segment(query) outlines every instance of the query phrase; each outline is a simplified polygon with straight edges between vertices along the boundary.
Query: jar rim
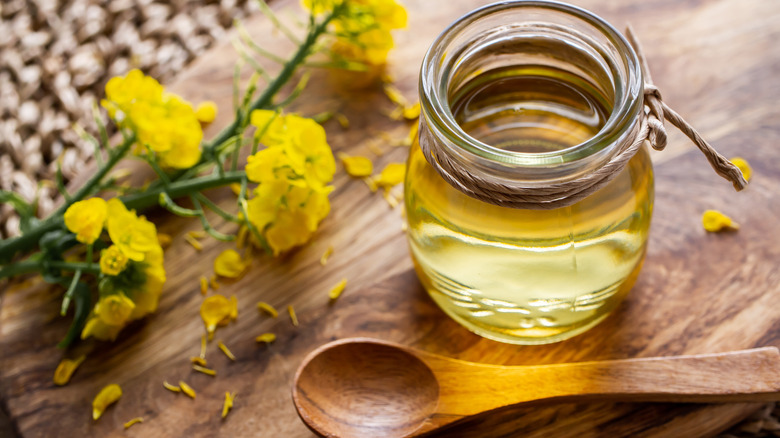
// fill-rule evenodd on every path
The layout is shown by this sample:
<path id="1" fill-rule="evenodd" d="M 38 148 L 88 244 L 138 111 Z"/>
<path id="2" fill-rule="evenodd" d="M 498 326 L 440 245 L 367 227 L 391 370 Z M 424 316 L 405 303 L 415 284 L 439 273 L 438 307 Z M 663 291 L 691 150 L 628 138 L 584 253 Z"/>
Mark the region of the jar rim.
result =
<path id="1" fill-rule="evenodd" d="M 632 128 L 643 103 L 643 79 L 638 57 L 632 46 L 621 33 L 605 20 L 593 13 L 582 8 L 553 0 L 505 0 L 481 7 L 460 17 L 439 34 L 425 54 L 420 73 L 420 98 L 422 115 L 430 126 L 445 136 L 448 141 L 481 158 L 511 165 L 542 167 L 557 163 L 570 163 L 591 156 L 613 144 Z M 547 152 L 522 152 L 503 149 L 484 143 L 465 132 L 455 119 L 449 104 L 448 89 L 448 77 L 442 78 L 439 72 L 446 66 L 443 62 L 447 49 L 457 35 L 477 20 L 511 9 L 518 8 L 539 8 L 567 14 L 592 26 L 604 35 L 617 51 L 627 70 L 625 84 L 615 79 L 616 101 L 607 120 L 596 134 L 584 142 L 559 150 Z"/>

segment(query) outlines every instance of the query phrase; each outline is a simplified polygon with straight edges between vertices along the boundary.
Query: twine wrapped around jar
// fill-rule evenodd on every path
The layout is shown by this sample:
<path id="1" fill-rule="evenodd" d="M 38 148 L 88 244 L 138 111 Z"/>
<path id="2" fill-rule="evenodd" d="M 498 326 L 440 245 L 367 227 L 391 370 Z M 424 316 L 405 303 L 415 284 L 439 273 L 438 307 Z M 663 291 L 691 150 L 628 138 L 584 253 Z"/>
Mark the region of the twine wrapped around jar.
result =
<path id="1" fill-rule="evenodd" d="M 504 184 L 488 180 L 468 172 L 451 159 L 429 132 L 426 124 L 421 118 L 420 129 L 420 147 L 427 161 L 451 185 L 467 195 L 485 202 L 501 206 L 524 209 L 546 210 L 569 206 L 587 197 L 608 183 L 621 172 L 629 161 L 647 140 L 655 150 L 664 150 L 668 138 L 663 122 L 668 121 L 688 137 L 703 153 L 716 173 L 731 182 L 738 192 L 748 185 L 740 170 L 702 138 L 697 131 L 663 101 L 659 89 L 653 85 L 647 63 L 637 39 L 629 25 L 626 36 L 638 56 L 645 80 L 644 87 L 644 110 L 640 114 L 640 121 L 629 134 L 618 145 L 616 154 L 605 164 L 592 172 L 571 180 L 539 187 L 528 187 Z"/>

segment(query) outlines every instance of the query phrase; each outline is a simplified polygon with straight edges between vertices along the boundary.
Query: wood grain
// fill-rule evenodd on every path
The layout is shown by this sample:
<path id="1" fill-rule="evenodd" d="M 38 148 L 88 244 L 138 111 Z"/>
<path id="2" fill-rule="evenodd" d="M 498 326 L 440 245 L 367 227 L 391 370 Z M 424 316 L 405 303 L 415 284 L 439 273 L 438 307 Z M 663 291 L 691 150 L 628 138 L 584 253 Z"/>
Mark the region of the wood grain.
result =
<path id="1" fill-rule="evenodd" d="M 69 323 L 57 315 L 62 291 L 39 283 L 8 287 L 0 298 L 0 400 L 20 434 L 26 437 L 51 436 L 63 431 L 72 436 L 310 436 L 290 402 L 290 385 L 295 369 L 308 352 L 325 342 L 348 336 L 373 336 L 460 359 L 496 364 L 523 365 L 718 352 L 761 346 L 780 346 L 780 319 L 776 308 L 780 297 L 780 242 L 777 237 L 780 210 L 780 84 L 776 79 L 780 70 L 780 3 L 767 0 L 631 1 L 583 0 L 574 2 L 597 13 L 619 27 L 630 21 L 645 48 L 655 81 L 667 101 L 727 156 L 741 155 L 754 166 L 755 177 L 746 191 L 738 194 L 711 171 L 703 157 L 675 132 L 666 151 L 652 154 L 656 164 L 656 204 L 646 265 L 627 301 L 611 316 L 588 333 L 554 345 L 524 347 L 500 344 L 473 335 L 446 317 L 428 298 L 412 272 L 400 216 L 363 184 L 337 172 L 331 210 L 312 244 L 278 259 L 260 258 L 243 279 L 223 286 L 218 292 L 237 295 L 241 311 L 237 322 L 217 332 L 238 358 L 232 363 L 211 344 L 206 357 L 219 374 L 214 378 L 191 371 L 189 357 L 197 354 L 203 327 L 197 313 L 202 299 L 197 278 L 211 271 L 212 261 L 227 245 L 207 240 L 199 253 L 181 239 L 187 231 L 199 229 L 197 222 L 151 211 L 150 217 L 175 239 L 165 256 L 169 277 L 158 313 L 126 329 L 115 343 L 82 345 L 92 352 L 67 387 L 55 387 L 50 379 L 62 354 L 54 347 Z M 747 416 L 760 404 L 700 405 L 618 403 L 566 404 L 541 408 L 511 409 L 458 426 L 457 436 L 597 437 L 710 436 Z M 344 131 L 334 122 L 327 123 L 328 139 L 335 150 L 372 156 L 368 146 L 384 131 L 403 137 L 409 128 L 382 115 L 392 107 L 379 90 L 334 91 L 332 75 L 317 72 L 295 108 L 306 115 L 335 108 L 349 116 L 352 127 Z M 391 70 L 403 92 L 411 98 L 416 94 L 417 70 L 427 45 L 446 24 L 484 1 L 428 0 L 409 2 L 411 32 L 398 33 L 398 49 L 393 52 Z M 194 102 L 212 98 L 223 109 L 211 133 L 228 123 L 234 53 L 227 42 L 200 59 L 170 86 Z M 713 235 L 701 230 L 700 213 L 707 208 L 721 209 L 743 225 L 739 232 Z M 97 422 L 90 421 L 91 398 L 108 383 L 120 383 L 125 396 Z M 290 47 L 259 18 L 245 24 L 261 43 L 283 54 Z M 261 299 L 282 309 L 292 303 L 297 311 L 301 327 L 292 327 L 285 315 L 272 319 L 259 315 L 253 307 Z M 182 379 L 199 391 L 195 400 L 165 391 L 161 382 Z M 384 146 L 388 153 L 374 160 L 377 167 L 405 159 L 406 149 Z M 346 275 L 350 284 L 336 304 L 328 305 L 327 290 Z M 237 391 L 234 409 L 224 422 L 219 416 L 225 391 Z M 255 344 L 253 336 L 274 331 L 279 339 L 269 346 Z M 209 194 L 226 207 L 235 200 L 229 190 L 216 190 Z M 319 266 L 319 257 L 330 244 L 336 249 L 327 266 Z M 146 421 L 124 432 L 121 424 L 137 415 Z M 220 229 L 231 232 L 231 227 L 214 220 Z"/>

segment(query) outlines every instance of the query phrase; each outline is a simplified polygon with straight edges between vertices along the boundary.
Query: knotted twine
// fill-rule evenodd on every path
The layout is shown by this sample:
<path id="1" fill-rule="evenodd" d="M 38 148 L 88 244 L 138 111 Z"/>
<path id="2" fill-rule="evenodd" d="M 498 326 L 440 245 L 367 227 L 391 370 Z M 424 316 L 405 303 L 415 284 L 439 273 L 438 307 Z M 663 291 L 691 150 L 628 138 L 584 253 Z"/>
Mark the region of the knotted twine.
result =
<path id="1" fill-rule="evenodd" d="M 433 138 L 426 124 L 420 119 L 420 147 L 426 159 L 432 166 L 448 183 L 469 196 L 491 204 L 522 209 L 548 210 L 572 205 L 595 192 L 608 183 L 623 170 L 629 161 L 647 140 L 655 150 L 663 150 L 667 142 L 667 134 L 663 123 L 667 120 L 689 138 L 705 156 L 716 173 L 731 182 L 736 190 L 740 191 L 748 185 L 739 169 L 704 140 L 694 128 L 664 102 L 657 87 L 653 85 L 646 59 L 630 25 L 627 29 L 627 38 L 637 54 L 644 77 L 644 111 L 640 111 L 639 120 L 629 134 L 618 141 L 617 151 L 608 162 L 594 171 L 568 181 L 537 187 L 526 187 L 519 185 L 509 185 L 472 174 L 450 158 L 439 142 Z"/>

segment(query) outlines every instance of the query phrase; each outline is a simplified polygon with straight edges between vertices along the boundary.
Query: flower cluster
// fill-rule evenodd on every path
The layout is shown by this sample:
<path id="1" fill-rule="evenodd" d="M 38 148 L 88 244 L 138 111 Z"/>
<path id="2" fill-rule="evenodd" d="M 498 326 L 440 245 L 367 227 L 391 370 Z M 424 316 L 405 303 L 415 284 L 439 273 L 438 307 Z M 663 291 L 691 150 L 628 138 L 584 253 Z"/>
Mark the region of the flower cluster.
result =
<path id="1" fill-rule="evenodd" d="M 200 144 L 204 134 L 192 105 L 174 94 L 165 92 L 164 88 L 154 78 L 144 75 L 140 70 L 133 70 L 123 77 L 113 77 L 106 85 L 106 99 L 102 101 L 110 116 L 120 127 L 132 129 L 136 133 L 138 141 L 143 148 L 147 147 L 156 155 L 159 162 L 164 168 L 187 169 L 197 163 L 201 156 Z"/>
<path id="2" fill-rule="evenodd" d="M 335 161 L 323 128 L 313 120 L 293 114 L 283 115 L 267 110 L 256 110 L 251 115 L 251 122 L 257 129 L 258 140 L 267 147 L 249 157 L 245 170 L 249 180 L 258 184 L 247 204 L 248 220 L 265 238 L 275 255 L 307 242 L 317 228 L 319 223 L 330 211 L 328 195 L 332 188 L 328 183 L 332 181 L 335 170 Z"/>
<path id="3" fill-rule="evenodd" d="M 94 244 L 105 227 L 112 244 L 100 252 L 99 299 L 81 334 L 82 338 L 93 337 L 104 340 L 113 340 L 127 323 L 155 311 L 166 277 L 163 265 L 163 252 L 158 240 L 155 225 L 127 208 L 120 200 L 115 198 L 107 202 L 100 198 L 93 198 L 72 204 L 65 213 L 67 228 L 77 235 L 77 239 L 88 244 Z"/>
<path id="4" fill-rule="evenodd" d="M 317 15 L 325 13 L 331 13 L 339 7 L 341 11 L 331 22 L 332 29 L 337 37 L 332 47 L 334 54 L 347 60 L 363 63 L 369 66 L 379 66 L 385 64 L 388 53 L 394 46 L 391 30 L 404 28 L 407 24 L 407 14 L 405 9 L 394 0 L 303 0 L 303 5 Z"/>

